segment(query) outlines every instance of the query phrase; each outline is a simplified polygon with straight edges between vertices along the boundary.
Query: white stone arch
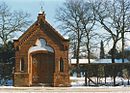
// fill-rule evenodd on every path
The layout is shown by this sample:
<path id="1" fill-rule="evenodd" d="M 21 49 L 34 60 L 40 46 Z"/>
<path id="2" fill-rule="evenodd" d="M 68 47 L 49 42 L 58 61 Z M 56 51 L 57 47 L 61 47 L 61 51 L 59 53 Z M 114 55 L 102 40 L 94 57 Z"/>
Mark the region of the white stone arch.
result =
<path id="1" fill-rule="evenodd" d="M 54 49 L 50 46 L 46 44 L 48 43 L 44 40 L 46 39 L 41 38 L 43 39 L 37 39 L 34 47 L 33 45 L 29 50 L 29 54 L 33 52 L 40 51 L 46 51 L 54 53 Z"/>
<path id="2" fill-rule="evenodd" d="M 34 46 L 30 47 L 28 51 L 28 63 L 29 61 L 28 65 L 29 63 L 28 68 L 29 68 L 28 71 L 30 74 L 31 72 L 30 77 L 30 82 L 29 82 L 31 86 L 32 82 L 32 76 L 31 78 L 32 74 L 32 56 L 30 54 L 34 52 L 41 51 L 47 51 L 53 53 L 54 53 L 54 49 L 50 46 L 48 45 L 45 39 L 41 38 L 42 39 L 37 39 Z"/>

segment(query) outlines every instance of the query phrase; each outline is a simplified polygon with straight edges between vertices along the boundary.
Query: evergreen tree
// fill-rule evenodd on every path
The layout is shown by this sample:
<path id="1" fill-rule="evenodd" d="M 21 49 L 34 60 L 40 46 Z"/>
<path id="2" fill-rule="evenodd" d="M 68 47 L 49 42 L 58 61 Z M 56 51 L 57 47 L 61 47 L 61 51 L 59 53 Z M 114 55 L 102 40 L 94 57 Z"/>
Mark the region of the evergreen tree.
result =
<path id="1" fill-rule="evenodd" d="M 0 83 L 1 85 L 5 85 L 5 84 L 8 79 L 12 79 L 13 75 L 12 73 L 13 71 L 15 59 L 15 51 L 13 46 L 13 42 L 9 41 L 7 44 L 7 46 L 5 49 L 4 45 L 2 45 L 4 46 L 0 45 L 0 80 L 2 80 Z"/>

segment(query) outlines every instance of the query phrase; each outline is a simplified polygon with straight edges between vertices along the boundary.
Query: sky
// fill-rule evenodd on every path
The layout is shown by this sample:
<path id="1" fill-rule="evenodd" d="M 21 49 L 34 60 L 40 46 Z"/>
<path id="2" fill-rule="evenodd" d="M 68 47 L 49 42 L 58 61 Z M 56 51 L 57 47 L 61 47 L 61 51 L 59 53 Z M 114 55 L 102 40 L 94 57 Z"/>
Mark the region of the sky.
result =
<path id="1" fill-rule="evenodd" d="M 38 14 L 41 8 L 41 4 L 43 6 L 43 10 L 44 10 L 46 15 L 46 19 L 55 29 L 57 26 L 55 20 L 56 9 L 60 6 L 62 5 L 65 0 L 0 0 L 0 2 L 4 2 L 9 6 L 11 10 L 19 10 L 17 11 L 21 10 L 27 12 L 31 14 L 31 17 L 30 18 L 34 21 L 36 21 L 37 17 Z"/>
<path id="2" fill-rule="evenodd" d="M 37 20 L 38 13 L 40 12 L 41 6 L 43 6 L 43 10 L 45 11 L 46 16 L 46 20 L 57 30 L 59 31 L 58 32 L 62 34 L 58 29 L 57 27 L 58 27 L 58 24 L 55 19 L 56 9 L 61 6 L 63 5 L 63 3 L 67 0 L 0 0 L 0 2 L 4 2 L 9 6 L 11 10 L 18 10 L 18 11 L 20 10 L 30 13 L 31 15 L 30 19 L 34 21 L 33 22 Z M 126 43 L 128 44 L 129 47 L 130 45 L 130 43 Z"/>

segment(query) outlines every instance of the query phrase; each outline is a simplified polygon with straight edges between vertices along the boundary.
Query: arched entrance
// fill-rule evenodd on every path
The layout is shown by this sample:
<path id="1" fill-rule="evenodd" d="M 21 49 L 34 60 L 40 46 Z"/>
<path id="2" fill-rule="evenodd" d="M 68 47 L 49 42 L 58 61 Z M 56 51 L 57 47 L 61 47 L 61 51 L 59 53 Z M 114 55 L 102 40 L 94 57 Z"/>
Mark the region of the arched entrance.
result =
<path id="1" fill-rule="evenodd" d="M 32 79 L 32 85 L 52 85 L 53 81 L 54 72 L 55 66 L 55 56 L 53 48 L 47 44 L 47 42 L 43 39 L 37 39 L 35 44 L 36 45 L 32 47 L 29 49 L 29 53 L 31 60 L 30 58 L 31 64 L 31 69 L 32 77 L 31 75 Z"/>
<path id="2" fill-rule="evenodd" d="M 54 69 L 55 65 L 54 67 L 54 53 L 45 52 L 47 53 L 41 52 L 37 52 L 39 53 L 33 53 L 32 56 L 32 83 L 33 85 L 44 84 L 51 85 L 53 81 L 53 77 Z"/>

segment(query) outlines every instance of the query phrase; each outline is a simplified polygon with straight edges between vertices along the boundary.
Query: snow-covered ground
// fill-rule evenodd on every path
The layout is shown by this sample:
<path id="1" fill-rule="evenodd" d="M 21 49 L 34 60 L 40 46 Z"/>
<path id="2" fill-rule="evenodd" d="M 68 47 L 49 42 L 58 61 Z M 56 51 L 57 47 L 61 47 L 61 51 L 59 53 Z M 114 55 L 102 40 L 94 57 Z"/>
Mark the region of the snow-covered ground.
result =
<path id="1" fill-rule="evenodd" d="M 125 86 L 123 85 L 114 87 L 112 86 L 100 86 L 96 87 L 90 86 L 84 86 L 85 82 L 85 78 L 83 77 L 78 78 L 76 77 L 70 77 L 71 83 L 72 86 L 70 87 L 46 87 L 42 86 L 36 87 L 22 87 L 6 86 L 0 86 L 0 93 L 130 93 L 130 87 L 128 86 L 123 87 Z M 106 81 L 109 82 L 113 82 L 112 78 L 108 77 Z M 122 79 L 119 77 L 117 77 L 116 80 L 118 82 L 122 82 Z M 101 79 L 100 77 L 100 82 L 104 83 L 102 82 L 104 82 L 104 78 Z M 90 78 L 94 81 L 95 80 L 96 82 L 96 78 L 94 77 Z M 126 81 L 127 83 L 127 80 L 123 79 L 125 83 Z"/>
<path id="2" fill-rule="evenodd" d="M 84 87 L 85 85 L 85 77 L 70 77 L 71 82 L 71 86 L 74 87 Z M 111 77 L 107 77 L 106 80 L 106 85 L 105 82 L 105 78 L 98 78 L 98 80 L 100 87 L 104 87 L 102 86 L 107 87 L 109 87 L 107 86 L 112 87 L 113 85 L 113 78 Z M 130 85 L 126 85 L 128 84 L 128 80 L 121 77 L 116 77 L 116 84 L 117 86 L 115 87 L 123 87 L 130 86 Z M 96 83 L 97 82 L 97 78 L 95 77 L 90 77 L 92 78 L 90 79 Z M 94 85 L 91 81 L 90 84 L 90 85 Z"/>
<path id="3" fill-rule="evenodd" d="M 11 87 L 7 86 L 9 87 L 0 87 L 0 93 L 130 93 L 130 87 Z"/>
<path id="4" fill-rule="evenodd" d="M 85 86 L 85 78 L 81 73 L 81 77 L 76 77 L 75 73 L 73 77 L 72 75 L 70 78 L 71 83 L 71 87 L 87 87 L 89 86 Z M 98 78 L 98 83 L 100 87 L 104 87 L 102 86 L 107 87 L 109 86 L 109 87 L 113 86 L 113 78 L 111 77 L 107 77 L 106 80 L 106 84 L 105 82 L 105 78 Z M 128 86 L 128 79 L 125 79 L 121 77 L 116 77 L 116 84 L 117 86 L 115 87 L 119 86 L 117 87 L 121 86 L 120 87 L 130 86 L 129 84 Z M 0 86 L 0 87 L 4 87 L 8 86 L 9 87 L 13 87 L 12 84 L 13 86 L 13 81 L 11 80 L 7 80 L 6 84 L 4 85 L 6 86 Z M 91 77 L 90 79 L 94 82 L 96 83 L 97 82 L 97 78 L 95 77 Z M 91 82 L 90 81 L 90 86 L 94 85 L 93 86 L 96 87 L 94 86 L 96 84 L 94 84 Z"/>
<path id="5" fill-rule="evenodd" d="M 70 77 L 71 82 L 71 86 L 74 87 L 80 87 L 85 85 L 85 78 L 83 77 Z"/>

